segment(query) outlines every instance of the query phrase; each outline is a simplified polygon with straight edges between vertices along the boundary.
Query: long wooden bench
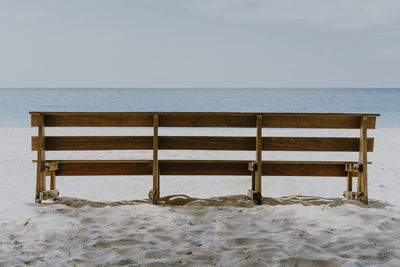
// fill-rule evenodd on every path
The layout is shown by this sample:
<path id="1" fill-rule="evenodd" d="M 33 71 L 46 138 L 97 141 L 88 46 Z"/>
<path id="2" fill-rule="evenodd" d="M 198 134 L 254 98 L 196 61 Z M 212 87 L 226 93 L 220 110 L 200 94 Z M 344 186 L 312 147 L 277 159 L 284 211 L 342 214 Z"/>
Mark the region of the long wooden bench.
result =
<path id="1" fill-rule="evenodd" d="M 358 199 L 367 204 L 368 200 L 367 152 L 373 152 L 374 138 L 367 138 L 367 129 L 375 129 L 377 114 L 268 113 L 189 113 L 167 112 L 154 113 L 146 112 L 31 112 L 31 127 L 38 127 L 38 136 L 32 137 L 32 150 L 37 151 L 36 202 L 57 197 L 56 176 L 141 175 L 151 175 L 153 179 L 153 187 L 148 196 L 156 204 L 160 197 L 160 175 L 223 175 L 252 176 L 251 188 L 248 193 L 250 198 L 257 204 L 261 204 L 262 196 L 262 176 L 300 176 L 347 177 L 347 186 L 344 196 L 351 199 Z M 45 151 L 78 151 L 81 150 L 153 150 L 153 160 L 47 160 Z M 45 136 L 45 127 L 153 127 L 153 136 Z M 158 150 L 204 150 L 255 151 L 255 157 L 246 161 L 240 160 L 158 160 Z M 359 152 L 358 161 L 262 161 L 262 151 Z M 196 127 L 225 128 L 256 128 L 256 136 L 158 136 L 158 127 Z M 360 129 L 360 137 L 274 137 L 262 136 L 262 128 Z M 358 177 L 357 191 L 353 192 L 352 185 L 353 177 Z M 50 176 L 50 190 L 46 190 L 46 176 Z"/>

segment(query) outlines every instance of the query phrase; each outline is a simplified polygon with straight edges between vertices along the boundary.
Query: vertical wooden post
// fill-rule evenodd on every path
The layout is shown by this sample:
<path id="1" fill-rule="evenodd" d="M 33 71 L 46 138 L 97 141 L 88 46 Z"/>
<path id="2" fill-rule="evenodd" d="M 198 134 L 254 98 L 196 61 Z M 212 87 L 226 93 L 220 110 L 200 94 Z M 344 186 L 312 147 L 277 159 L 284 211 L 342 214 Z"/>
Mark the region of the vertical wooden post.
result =
<path id="1" fill-rule="evenodd" d="M 350 192 L 352 191 L 352 175 L 351 171 L 347 171 L 347 191 Z"/>
<path id="2" fill-rule="evenodd" d="M 257 135 L 256 138 L 256 162 L 249 163 L 249 169 L 252 173 L 252 185 L 251 190 L 248 191 L 248 197 L 255 202 L 254 203 L 258 205 L 262 204 L 262 197 L 261 193 L 262 185 L 262 115 L 258 114 L 256 118 Z"/>
<path id="3" fill-rule="evenodd" d="M 159 174 L 158 153 L 158 115 L 156 114 L 154 115 L 153 116 L 153 131 L 154 129 L 153 138 L 153 197 L 152 195 L 153 204 L 157 204 L 160 194 L 160 178 Z"/>
<path id="4" fill-rule="evenodd" d="M 252 183 L 251 190 L 254 191 L 255 191 L 255 182 L 256 176 L 255 172 L 256 174 L 255 170 L 256 166 L 254 168 L 254 164 L 252 168 L 251 167 L 252 173 Z"/>
<path id="5" fill-rule="evenodd" d="M 55 171 L 51 171 L 50 182 L 50 190 L 55 190 L 56 188 L 56 178 Z"/>
<path id="6" fill-rule="evenodd" d="M 367 116 L 362 116 L 360 126 L 360 135 L 359 156 L 359 166 L 362 166 L 362 168 L 359 172 L 358 177 L 358 191 L 363 193 L 362 196 L 362 201 L 366 204 L 368 204 L 368 176 L 367 167 L 368 163 L 367 156 Z"/>
<path id="7" fill-rule="evenodd" d="M 257 168 L 255 180 L 255 190 L 258 194 L 261 199 L 262 181 L 262 115 L 258 114 L 260 115 L 257 115 L 257 127 L 256 148 L 256 158 Z"/>
<path id="8" fill-rule="evenodd" d="M 46 186 L 45 165 L 45 129 L 44 118 L 43 114 L 40 114 L 39 118 L 38 135 L 39 143 L 39 147 L 37 153 L 37 166 L 36 187 L 36 193 L 35 200 L 37 203 L 41 203 L 42 198 L 41 193 L 46 190 Z"/>

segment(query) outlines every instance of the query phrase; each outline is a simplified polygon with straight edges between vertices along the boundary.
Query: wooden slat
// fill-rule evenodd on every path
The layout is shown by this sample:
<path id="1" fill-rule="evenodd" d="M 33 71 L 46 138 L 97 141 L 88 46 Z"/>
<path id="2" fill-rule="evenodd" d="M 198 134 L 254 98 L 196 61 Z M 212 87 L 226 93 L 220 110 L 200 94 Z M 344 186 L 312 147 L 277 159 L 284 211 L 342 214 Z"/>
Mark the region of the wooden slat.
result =
<path id="1" fill-rule="evenodd" d="M 246 151 L 250 151 L 255 150 L 255 137 L 237 137 L 215 136 L 159 136 L 159 149 L 166 150 L 229 150 Z"/>
<path id="2" fill-rule="evenodd" d="M 148 162 L 110 163 L 80 163 L 61 163 L 57 166 L 59 167 L 55 174 L 58 176 L 91 176 L 114 175 L 152 175 L 152 165 Z"/>
<path id="3" fill-rule="evenodd" d="M 50 137 L 46 137 L 45 141 L 46 145 L 46 149 L 49 151 L 54 151 L 61 150 L 59 151 L 76 150 L 144 150 L 148 150 L 152 149 L 153 137 L 151 136 L 52 136 Z M 36 151 L 38 147 L 38 137 L 32 137 L 32 150 Z"/>
<path id="4" fill-rule="evenodd" d="M 355 115 L 360 116 L 381 116 L 377 113 L 320 113 L 298 112 L 271 112 L 267 113 L 241 112 L 63 112 L 41 111 L 31 111 L 30 114 L 37 114 L 70 115 L 85 115 L 89 114 L 96 115 L 103 115 L 112 114 L 116 115 L 137 114 L 141 114 L 152 115 L 156 114 L 161 115 L 181 114 L 194 115 L 198 114 L 205 115 L 247 115 L 256 116 L 257 114 L 268 115 L 274 115 L 278 114 L 283 115 L 330 115 L 347 116 L 351 116 Z"/>
<path id="5" fill-rule="evenodd" d="M 153 160 L 134 160 L 130 159 L 120 160 L 90 160 L 84 159 L 68 160 L 64 160 L 52 159 L 50 160 L 46 160 L 46 163 L 86 163 L 128 163 L 126 164 L 133 163 L 142 163 L 151 164 Z M 317 164 L 331 164 L 335 165 L 336 164 L 358 164 L 358 162 L 352 161 L 351 162 L 347 161 L 263 161 L 270 163 L 288 163 L 295 164 L 293 163 L 300 164 L 310 163 Z M 160 160 L 160 162 L 181 162 L 186 163 L 190 162 L 190 163 L 194 162 L 201 163 L 228 163 L 232 161 L 236 163 L 244 163 L 248 164 L 249 162 L 253 162 L 255 161 L 243 160 L 181 160 Z M 35 164 L 38 160 L 32 160 Z M 372 164 L 372 162 L 368 162 L 368 164 Z"/>
<path id="6" fill-rule="evenodd" d="M 80 150 L 148 150 L 153 149 L 153 136 L 52 136 L 45 138 L 45 147 L 47 151 Z M 221 150 L 244 151 L 254 151 L 256 148 L 256 137 L 232 137 L 210 136 L 159 136 L 159 150 Z M 263 151 L 359 151 L 359 138 L 327 137 L 262 137 Z M 32 137 L 32 151 L 37 151 L 39 146 L 39 141 L 38 137 Z M 374 138 L 368 138 L 368 152 L 373 152 Z"/>
<path id="7" fill-rule="evenodd" d="M 74 176 L 79 175 L 83 176 L 120 175 L 152 175 L 152 166 L 151 161 L 107 161 L 103 163 L 100 161 L 87 161 L 83 162 L 73 161 L 58 161 L 59 168 L 56 172 L 56 176 Z M 246 176 L 252 174 L 248 169 L 248 161 L 222 161 L 164 160 L 160 160 L 160 175 L 233 175 Z M 262 172 L 263 176 L 311 176 L 346 177 L 345 166 L 346 162 L 282 162 L 266 161 L 262 163 Z"/>
<path id="8" fill-rule="evenodd" d="M 263 150 L 266 151 L 320 151 L 355 152 L 359 150 L 359 138 L 333 137 L 263 137 Z M 374 142 L 374 138 L 368 138 L 368 152 L 373 152 Z"/>
<path id="9" fill-rule="evenodd" d="M 136 113 L 128 114 L 89 114 L 91 113 L 83 114 L 64 114 L 44 114 L 46 128 L 47 127 L 152 127 L 152 115 Z M 31 125 L 33 126 L 37 126 L 36 114 L 32 114 Z"/>
<path id="10" fill-rule="evenodd" d="M 210 115 L 196 114 L 183 114 L 170 114 L 160 115 L 159 122 L 159 127 L 223 127 L 246 128 L 252 128 L 256 127 L 256 117 L 250 114 L 214 114 Z"/>
<path id="11" fill-rule="evenodd" d="M 31 112 L 31 126 L 38 126 L 38 116 L 44 115 L 46 126 L 51 127 L 152 127 L 152 113 L 130 112 L 123 113 L 101 112 Z M 263 113 L 263 127 L 270 128 L 326 128 L 349 129 L 358 129 L 360 117 L 364 114 L 342 114 L 308 113 Z M 160 112 L 159 115 L 159 127 L 224 127 L 247 128 L 256 128 L 256 113 L 198 113 Z M 380 114 L 368 114 L 368 119 L 367 124 L 369 129 L 374 129 L 376 118 Z"/>
<path id="12" fill-rule="evenodd" d="M 358 129 L 360 124 L 360 115 L 343 115 L 325 114 L 321 115 L 309 114 L 275 114 L 273 115 L 264 115 L 263 120 L 263 127 L 266 128 L 319 128 L 342 129 Z M 368 121 L 367 124 L 369 129 L 375 129 L 376 117 L 368 117 Z"/>
<path id="13" fill-rule="evenodd" d="M 263 163 L 263 175 L 266 176 L 319 176 L 324 177 L 322 176 L 337 177 L 346 177 L 348 172 L 344 172 L 345 164 L 317 164 L 310 162 L 306 163 Z"/>
<path id="14" fill-rule="evenodd" d="M 80 159 L 74 160 L 60 160 L 55 159 L 51 160 L 46 160 L 46 163 L 63 163 L 67 164 L 78 163 L 124 163 L 128 164 L 133 163 L 131 164 L 140 163 L 145 163 L 149 165 L 150 166 L 152 166 L 152 160 L 78 160 Z M 37 160 L 33 160 L 32 162 L 37 162 Z"/>
<path id="15" fill-rule="evenodd" d="M 163 175 L 227 175 L 240 175 L 244 176 L 251 175 L 250 171 L 248 169 L 248 162 L 242 162 L 228 161 L 224 162 L 222 161 L 218 162 L 206 161 L 186 161 L 160 161 L 160 174 Z"/>

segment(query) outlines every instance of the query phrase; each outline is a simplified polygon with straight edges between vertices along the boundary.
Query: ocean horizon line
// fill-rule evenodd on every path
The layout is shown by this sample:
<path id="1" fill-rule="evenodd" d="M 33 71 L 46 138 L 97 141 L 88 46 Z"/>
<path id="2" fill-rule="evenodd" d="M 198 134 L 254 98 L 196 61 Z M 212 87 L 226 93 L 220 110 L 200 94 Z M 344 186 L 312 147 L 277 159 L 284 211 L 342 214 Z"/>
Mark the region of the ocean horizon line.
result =
<path id="1" fill-rule="evenodd" d="M 400 87 L 0 87 L 0 90 L 109 90 L 113 89 L 120 90 L 143 90 L 147 89 L 156 90 L 242 90 L 246 89 L 251 90 L 400 90 Z"/>

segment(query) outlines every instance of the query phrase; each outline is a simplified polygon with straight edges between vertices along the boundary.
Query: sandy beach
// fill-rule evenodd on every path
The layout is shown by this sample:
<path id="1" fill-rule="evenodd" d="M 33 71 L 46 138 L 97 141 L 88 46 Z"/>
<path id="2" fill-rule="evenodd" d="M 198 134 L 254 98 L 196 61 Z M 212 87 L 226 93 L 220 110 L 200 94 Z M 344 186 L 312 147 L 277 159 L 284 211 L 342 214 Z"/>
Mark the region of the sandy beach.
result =
<path id="1" fill-rule="evenodd" d="M 400 157 L 400 129 L 378 129 L 371 132 L 375 138 L 375 151 L 368 155 L 373 164 L 369 166 L 369 187 L 370 205 L 366 206 L 357 201 L 343 200 L 341 196 L 347 180 L 338 178 L 263 177 L 264 206 L 255 206 L 244 195 L 250 185 L 250 177 L 161 177 L 161 194 L 164 204 L 156 206 L 147 203 L 146 198 L 151 185 L 151 177 L 59 177 L 56 185 L 61 193 L 59 200 L 38 205 L 34 203 L 35 166 L 32 162 L 36 155 L 30 151 L 30 137 L 37 134 L 34 128 L 1 128 L 0 175 L 1 179 L 0 208 L 0 266 L 22 266 L 26 265 L 47 266 L 163 266 L 167 265 L 190 266 L 342 266 L 356 266 L 367 265 L 400 266 L 400 197 L 398 190 L 400 183 L 400 167 L 397 162 Z M 107 152 L 48 153 L 48 158 L 112 159 L 117 158 L 151 158 L 151 150 L 133 154 L 128 151 Z M 263 155 L 264 159 L 283 159 L 290 160 L 301 157 L 309 159 L 354 160 L 358 153 L 270 153 Z M 184 151 L 180 152 L 161 151 L 160 158 L 223 158 L 248 159 L 255 156 L 250 152 L 231 153 L 215 152 L 209 153 Z M 97 129 L 96 134 L 132 134 L 126 129 Z M 71 135 L 93 134 L 93 130 L 82 130 L 67 129 Z M 295 134 L 321 135 L 322 132 L 296 130 Z M 253 131 L 237 130 L 232 135 L 251 135 Z M 196 134 L 222 134 L 217 130 L 209 129 Z M 340 131 L 330 131 L 325 135 L 344 136 Z M 140 129 L 133 134 L 145 134 L 152 129 Z M 285 134 L 284 130 L 277 132 L 271 131 L 270 135 Z M 57 134 L 56 130 L 49 129 L 48 136 Z M 164 135 L 174 134 L 174 130 L 165 130 Z M 357 136 L 358 132 L 354 131 L 350 135 Z"/>
<path id="2" fill-rule="evenodd" d="M 243 267 L 271 266 L 286 267 L 321 267 L 400 266 L 400 1 L 352 0 L 323 1 L 305 0 L 258 0 L 148 1 L 144 0 L 34 1 L 3 0 L 0 6 L 0 267 L 212 266 Z M 322 177 L 261 176 L 268 175 L 326 175 Z M 112 174 L 121 176 L 68 176 L 67 175 Z M 245 176 L 199 176 L 214 173 Z M 149 149 L 145 150 L 114 150 L 110 149 Z M 363 200 L 350 200 L 342 195 Z"/>

